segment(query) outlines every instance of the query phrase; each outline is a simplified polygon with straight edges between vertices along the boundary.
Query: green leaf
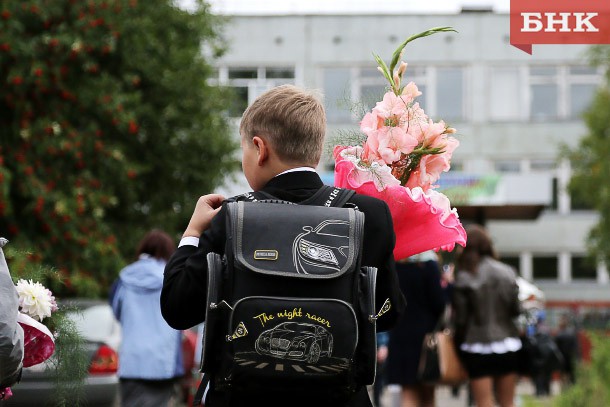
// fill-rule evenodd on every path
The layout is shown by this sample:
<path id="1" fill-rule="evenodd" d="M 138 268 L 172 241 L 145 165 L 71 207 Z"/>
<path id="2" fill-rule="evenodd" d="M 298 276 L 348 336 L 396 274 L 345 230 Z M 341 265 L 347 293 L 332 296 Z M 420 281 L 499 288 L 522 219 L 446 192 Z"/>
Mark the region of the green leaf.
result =
<path id="1" fill-rule="evenodd" d="M 392 73 L 400 58 L 402 52 L 406 45 L 416 39 L 432 35 L 441 32 L 458 32 L 450 26 L 445 26 L 443 27 L 436 27 L 411 36 L 404 41 L 394 52 L 392 58 L 389 69 Z"/>
<path id="2" fill-rule="evenodd" d="M 393 88 L 394 88 L 394 84 L 393 79 L 391 72 L 388 68 L 383 59 L 376 54 L 373 54 L 374 57 L 378 65 L 381 69 L 384 76 L 388 81 L 392 87 Z"/>

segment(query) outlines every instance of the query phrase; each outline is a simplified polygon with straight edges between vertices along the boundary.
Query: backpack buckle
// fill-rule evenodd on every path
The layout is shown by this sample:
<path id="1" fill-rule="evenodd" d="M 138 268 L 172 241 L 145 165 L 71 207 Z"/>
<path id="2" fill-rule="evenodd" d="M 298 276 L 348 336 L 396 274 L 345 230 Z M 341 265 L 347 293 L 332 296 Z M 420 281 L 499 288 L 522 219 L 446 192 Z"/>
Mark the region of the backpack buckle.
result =
<path id="1" fill-rule="evenodd" d="M 383 304 L 379 312 L 375 315 L 371 315 L 369 316 L 369 320 L 370 322 L 374 322 L 380 317 L 391 309 L 391 303 L 388 297 Z"/>

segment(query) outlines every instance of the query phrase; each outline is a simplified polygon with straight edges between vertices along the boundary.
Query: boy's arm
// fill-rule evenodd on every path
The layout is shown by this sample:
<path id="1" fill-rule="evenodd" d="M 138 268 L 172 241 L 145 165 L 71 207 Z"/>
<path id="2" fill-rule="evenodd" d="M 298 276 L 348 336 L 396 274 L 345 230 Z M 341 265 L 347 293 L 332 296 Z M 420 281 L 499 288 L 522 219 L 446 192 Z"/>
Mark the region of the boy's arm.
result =
<path id="1" fill-rule="evenodd" d="M 175 329 L 187 329 L 202 322 L 205 317 L 205 309 L 207 289 L 207 254 L 211 252 L 223 254 L 225 235 L 224 214 L 220 207 L 223 197 L 219 195 L 207 195 L 200 198 L 183 237 L 199 238 L 198 247 L 190 244 L 181 245 L 171 257 L 165 268 L 163 287 L 160 301 L 162 314 L 167 323 Z"/>

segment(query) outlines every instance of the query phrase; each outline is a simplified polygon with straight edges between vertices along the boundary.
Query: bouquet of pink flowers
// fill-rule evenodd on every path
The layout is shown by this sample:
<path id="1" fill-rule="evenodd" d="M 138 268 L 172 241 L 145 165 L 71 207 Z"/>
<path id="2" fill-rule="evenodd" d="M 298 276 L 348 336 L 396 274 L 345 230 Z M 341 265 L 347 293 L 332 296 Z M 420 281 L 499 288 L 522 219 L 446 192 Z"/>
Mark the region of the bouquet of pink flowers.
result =
<path id="1" fill-rule="evenodd" d="M 434 189 L 442 173 L 449 170 L 452 154 L 459 144 L 458 140 L 452 136 L 456 130 L 446 125 L 443 121 L 435 122 L 429 118 L 415 99 L 422 94 L 413 81 L 403 85 L 403 79 L 408 64 L 400 60 L 405 46 L 413 40 L 439 32 L 456 31 L 449 27 L 440 27 L 428 30 L 410 37 L 399 46 L 394 53 L 389 68 L 379 56 L 375 55 L 379 70 L 389 82 L 389 90 L 370 112 L 366 113 L 360 123 L 360 129 L 366 136 L 364 144 L 356 146 L 336 146 L 334 150 L 335 166 L 335 185 L 355 190 L 360 193 L 380 198 L 388 203 L 393 219 L 397 239 L 394 255 L 397 260 L 428 250 L 452 250 L 456 244 L 466 245 L 466 235 L 455 209 L 451 208 L 448 197 Z"/>

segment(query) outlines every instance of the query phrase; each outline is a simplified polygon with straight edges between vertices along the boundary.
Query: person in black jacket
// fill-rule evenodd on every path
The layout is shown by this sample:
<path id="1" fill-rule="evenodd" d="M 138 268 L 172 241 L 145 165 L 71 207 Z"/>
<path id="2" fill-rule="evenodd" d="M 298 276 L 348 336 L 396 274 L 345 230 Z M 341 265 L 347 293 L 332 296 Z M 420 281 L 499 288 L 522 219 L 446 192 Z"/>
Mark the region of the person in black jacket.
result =
<path id="1" fill-rule="evenodd" d="M 397 269 L 399 284 L 403 293 L 409 300 L 405 314 L 400 320 L 395 328 L 390 331 L 389 352 L 387 366 L 388 384 L 398 384 L 402 387 L 401 397 L 403 406 L 422 407 L 435 406 L 435 389 L 434 385 L 421 382 L 418 378 L 418 370 L 424 338 L 427 333 L 432 332 L 437 325 L 446 306 L 446 301 L 441 282 L 441 273 L 437 254 L 433 251 L 428 251 L 397 262 Z"/>
<path id="2" fill-rule="evenodd" d="M 250 186 L 255 191 L 262 191 L 282 200 L 298 203 L 312 196 L 324 185 L 315 170 L 321 158 L 326 127 L 325 113 L 321 102 L 313 95 L 292 85 L 284 85 L 268 91 L 255 100 L 243 115 L 240 127 L 242 154 L 242 168 Z M 200 197 L 178 248 L 166 266 L 161 301 L 162 313 L 168 324 L 176 329 L 186 329 L 205 321 L 207 275 L 206 255 L 211 252 L 224 254 L 226 241 L 224 196 L 211 194 Z M 377 320 L 377 326 L 379 331 L 388 330 L 393 326 L 405 306 L 405 300 L 399 289 L 393 255 L 395 240 L 392 219 L 386 202 L 367 196 L 355 195 L 348 201 L 356 206 L 365 214 L 362 266 L 378 267 L 376 291 L 376 307 L 378 311 L 386 299 L 390 299 L 391 309 Z M 362 386 L 354 392 L 349 400 L 338 401 L 319 398 L 314 389 L 303 389 L 303 394 L 291 395 L 290 401 L 273 393 L 272 387 L 263 389 L 258 394 L 231 394 L 231 405 L 295 405 L 372 406 L 366 388 Z M 204 405 L 212 407 L 226 405 L 226 394 L 215 390 L 212 383 L 211 388 L 205 390 Z"/>

